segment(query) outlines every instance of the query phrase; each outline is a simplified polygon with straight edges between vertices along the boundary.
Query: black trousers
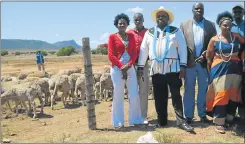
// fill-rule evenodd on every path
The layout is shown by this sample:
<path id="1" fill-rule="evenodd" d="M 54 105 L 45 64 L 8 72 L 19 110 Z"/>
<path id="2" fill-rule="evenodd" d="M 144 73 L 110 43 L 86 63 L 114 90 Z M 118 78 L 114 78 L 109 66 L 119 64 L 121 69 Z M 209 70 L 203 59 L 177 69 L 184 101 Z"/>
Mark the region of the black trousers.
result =
<path id="1" fill-rule="evenodd" d="M 180 94 L 180 87 L 182 86 L 182 82 L 180 78 L 179 80 L 179 73 L 168 73 L 164 75 L 160 74 L 156 74 L 152 76 L 152 81 L 154 94 L 156 113 L 157 111 L 158 123 L 163 126 L 167 124 L 167 119 L 168 115 L 167 110 L 168 112 L 168 86 L 169 86 L 172 97 L 172 102 L 176 115 L 177 125 L 180 125 L 184 123 L 185 121 L 184 117 L 183 116 L 183 109 L 182 98 Z"/>
<path id="2" fill-rule="evenodd" d="M 240 105 L 240 107 L 245 109 L 245 72 L 243 72 L 242 78 L 242 82 L 241 86 L 242 84 L 242 89 L 240 90 L 242 90 L 241 94 L 242 102 Z"/>

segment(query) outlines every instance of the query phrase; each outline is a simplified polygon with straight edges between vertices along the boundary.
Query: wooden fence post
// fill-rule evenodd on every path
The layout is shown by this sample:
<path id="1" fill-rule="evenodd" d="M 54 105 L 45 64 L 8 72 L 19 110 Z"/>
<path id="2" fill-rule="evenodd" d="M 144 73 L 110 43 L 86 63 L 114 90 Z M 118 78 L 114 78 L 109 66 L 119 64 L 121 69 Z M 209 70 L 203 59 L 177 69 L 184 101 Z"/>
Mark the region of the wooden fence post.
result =
<path id="1" fill-rule="evenodd" d="M 96 123 L 95 106 L 94 108 L 95 102 L 95 97 L 93 89 L 93 78 L 92 67 L 91 58 L 90 45 L 89 38 L 82 38 L 82 49 L 84 62 L 85 80 L 85 90 L 86 94 L 87 110 L 88 123 L 89 129 L 93 130 L 96 129 Z"/>
<path id="2" fill-rule="evenodd" d="M 1 124 L 2 118 L 2 104 L 0 107 L 0 143 L 4 142 L 3 141 L 3 138 L 2 133 L 3 135 L 2 130 L 2 122 Z M 2 85 L 0 82 L 0 94 L 2 91 Z M 2 76 L 1 73 L 1 65 L 0 67 L 0 80 Z M 1 64 L 1 59 L 2 59 L 0 54 L 0 62 Z M 0 105 L 1 103 L 1 95 L 0 97 Z M 0 5 L 1 5 L 1 4 L 0 3 Z"/>

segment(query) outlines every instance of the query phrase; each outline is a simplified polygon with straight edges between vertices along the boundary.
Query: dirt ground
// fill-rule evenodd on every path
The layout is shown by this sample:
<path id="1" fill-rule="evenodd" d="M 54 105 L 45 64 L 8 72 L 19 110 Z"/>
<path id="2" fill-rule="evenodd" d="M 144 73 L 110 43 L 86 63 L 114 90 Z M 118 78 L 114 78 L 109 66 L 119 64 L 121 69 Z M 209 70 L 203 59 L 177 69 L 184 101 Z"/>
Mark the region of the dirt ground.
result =
<path id="1" fill-rule="evenodd" d="M 125 99 L 125 128 L 116 131 L 111 125 L 111 101 L 98 103 L 95 108 L 96 112 L 96 118 L 97 130 L 88 130 L 87 108 L 78 104 L 71 105 L 69 109 L 64 109 L 62 103 L 58 102 L 52 111 L 50 107 L 44 107 L 44 115 L 40 115 L 39 120 L 34 120 L 30 117 L 27 117 L 24 113 L 19 115 L 19 116 L 6 119 L 3 117 L 2 122 L 3 139 L 9 139 L 13 142 L 20 143 L 48 143 L 83 142 L 96 142 L 111 143 L 115 142 L 128 143 L 135 143 L 140 136 L 145 135 L 148 131 L 152 132 L 154 137 L 158 142 L 175 143 L 185 143 L 189 142 L 202 143 L 244 143 L 244 138 L 241 133 L 232 131 L 232 129 L 228 130 L 225 134 L 220 134 L 215 131 L 214 126 L 200 123 L 197 115 L 195 115 L 196 120 L 193 125 L 195 129 L 196 134 L 191 134 L 177 128 L 175 124 L 176 124 L 174 111 L 172 106 L 171 99 L 169 99 L 169 105 L 168 109 L 169 113 L 168 117 L 169 121 L 167 127 L 154 129 L 151 125 L 147 126 L 141 125 L 142 126 L 129 127 L 127 122 L 128 114 L 128 103 Z M 2 57 L 2 75 L 12 75 L 14 76 L 21 72 L 28 72 L 37 70 L 35 63 L 35 55 L 31 56 L 7 57 Z M 75 67 L 75 66 L 83 68 L 83 61 L 82 56 L 76 55 L 78 56 L 64 57 L 48 56 L 46 59 L 46 70 L 49 72 L 57 72 L 61 69 L 65 69 Z M 106 56 L 92 56 L 93 67 L 93 71 L 96 72 L 104 68 L 104 64 L 108 67 L 109 63 Z M 156 124 L 156 114 L 154 106 L 154 100 L 149 99 L 148 118 L 151 124 Z M 3 116 L 7 115 L 11 112 L 5 110 L 5 105 Z"/>

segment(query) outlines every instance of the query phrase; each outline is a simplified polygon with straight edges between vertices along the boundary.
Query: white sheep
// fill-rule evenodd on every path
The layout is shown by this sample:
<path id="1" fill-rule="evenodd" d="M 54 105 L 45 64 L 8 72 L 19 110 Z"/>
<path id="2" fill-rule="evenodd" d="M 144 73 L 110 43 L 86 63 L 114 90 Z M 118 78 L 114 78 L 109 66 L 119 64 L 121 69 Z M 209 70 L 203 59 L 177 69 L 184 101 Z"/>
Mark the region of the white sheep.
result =
<path id="1" fill-rule="evenodd" d="M 53 95 L 53 91 L 55 86 L 55 82 L 57 78 L 59 75 L 52 75 L 48 81 L 49 85 L 49 90 L 51 94 L 52 95 Z"/>
<path id="2" fill-rule="evenodd" d="M 24 73 L 20 73 L 17 78 L 20 80 L 24 80 L 28 75 L 29 74 Z"/>
<path id="3" fill-rule="evenodd" d="M 3 79 L 0 81 L 5 82 L 12 81 L 12 77 L 10 76 L 6 76 L 1 78 Z"/>
<path id="4" fill-rule="evenodd" d="M 99 100 L 100 96 L 100 82 L 96 82 L 94 85 L 94 89 L 95 97 L 96 100 Z"/>
<path id="5" fill-rule="evenodd" d="M 69 94 L 70 86 L 68 79 L 68 75 L 59 75 L 56 77 L 54 91 L 52 95 L 51 96 L 51 107 L 53 111 L 53 103 L 58 91 L 62 92 L 62 94 L 61 98 L 63 102 L 64 108 L 68 107 L 66 105 L 66 100 Z"/>
<path id="6" fill-rule="evenodd" d="M 75 73 L 71 74 L 68 78 L 70 86 L 70 90 L 71 90 L 69 97 L 68 95 L 69 99 L 72 98 L 72 102 L 74 103 L 74 94 L 75 90 L 76 82 L 79 77 L 83 76 L 83 74 L 78 73 Z M 75 101 L 77 102 L 77 96 Z"/>
<path id="7" fill-rule="evenodd" d="M 42 78 L 38 79 L 32 82 L 31 84 L 36 84 L 40 86 L 41 90 L 41 91 L 44 95 L 44 103 L 47 104 L 48 104 L 48 100 L 51 96 L 50 89 L 49 88 L 49 84 L 48 80 L 50 79 L 47 78 Z"/>
<path id="8" fill-rule="evenodd" d="M 6 99 L 1 98 L 1 105 L 5 105 L 3 104 L 7 103 L 9 110 L 12 111 L 12 109 L 8 100 Z M 2 95 L 2 94 L 6 92 L 6 90 L 3 86 L 1 89 L 1 97 Z"/>
<path id="9" fill-rule="evenodd" d="M 110 74 L 108 73 L 104 73 L 100 78 L 100 97 L 104 98 L 103 99 L 107 101 L 107 100 L 109 97 L 109 92 L 112 92 L 113 88 L 113 86 Z"/>
<path id="10" fill-rule="evenodd" d="M 17 106 L 17 102 L 17 101 L 21 102 L 21 104 L 25 107 L 27 114 L 30 112 L 30 108 L 31 108 L 30 104 L 32 104 L 33 108 L 33 112 L 34 114 L 33 118 L 35 118 L 37 117 L 36 108 L 35 98 L 38 97 L 41 105 L 41 109 L 40 113 L 43 114 L 43 108 L 44 104 L 42 99 L 41 96 L 41 90 L 40 86 L 34 84 L 27 87 L 17 88 L 13 87 L 9 89 L 4 93 L 1 96 L 2 99 L 7 101 L 10 100 L 15 101 Z M 28 101 L 29 103 L 29 107 L 28 109 L 24 101 Z M 17 116 L 18 114 L 18 107 L 17 107 L 16 112 Z"/>
<path id="11" fill-rule="evenodd" d="M 93 73 L 93 83 L 95 84 L 100 81 L 100 78 L 102 74 L 100 73 Z"/>
<path id="12" fill-rule="evenodd" d="M 73 73 L 81 73 L 81 71 L 82 69 L 77 67 L 76 68 L 70 69 L 64 69 L 59 71 L 58 74 L 59 75 L 68 75 L 68 76 L 72 74 Z"/>
<path id="13" fill-rule="evenodd" d="M 85 99 L 86 101 L 85 88 L 85 76 L 83 75 L 79 77 L 76 82 L 75 89 L 75 97 L 78 97 L 79 94 L 78 93 L 80 90 L 80 96 L 84 106 L 85 105 L 86 105 Z"/>

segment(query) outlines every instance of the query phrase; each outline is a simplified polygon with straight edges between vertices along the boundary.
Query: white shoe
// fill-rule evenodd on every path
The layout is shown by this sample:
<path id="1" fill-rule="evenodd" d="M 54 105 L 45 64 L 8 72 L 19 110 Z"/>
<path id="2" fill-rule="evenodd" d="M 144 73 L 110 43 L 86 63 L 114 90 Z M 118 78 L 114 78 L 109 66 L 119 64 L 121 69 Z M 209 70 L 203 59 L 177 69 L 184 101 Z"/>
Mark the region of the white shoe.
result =
<path id="1" fill-rule="evenodd" d="M 143 123 L 144 124 L 148 124 L 149 123 L 146 119 Z"/>

